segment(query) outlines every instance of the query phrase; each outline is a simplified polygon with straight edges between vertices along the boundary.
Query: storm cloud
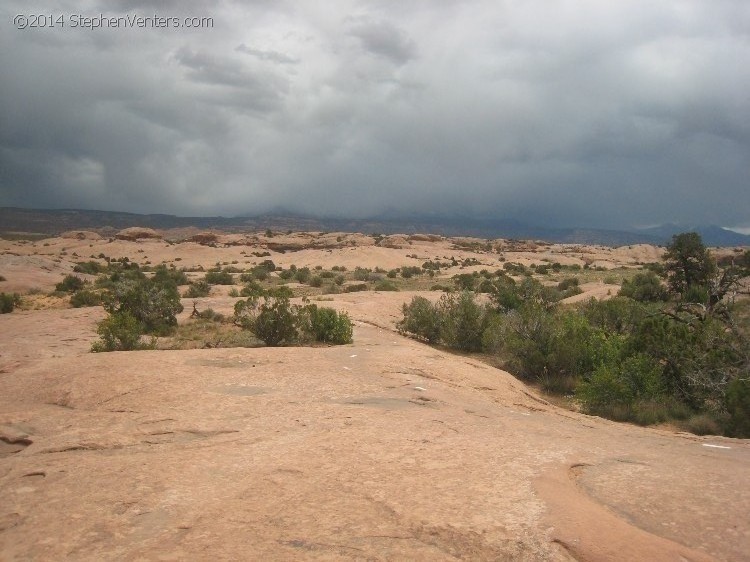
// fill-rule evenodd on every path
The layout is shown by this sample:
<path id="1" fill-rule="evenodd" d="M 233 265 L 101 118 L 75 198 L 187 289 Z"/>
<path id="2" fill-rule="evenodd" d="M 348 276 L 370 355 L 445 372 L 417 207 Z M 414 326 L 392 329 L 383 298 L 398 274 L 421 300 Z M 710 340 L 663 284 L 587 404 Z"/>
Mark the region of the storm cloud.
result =
<path id="1" fill-rule="evenodd" d="M 83 208 L 196 215 L 255 214 L 279 209 L 328 216 L 368 217 L 388 212 L 515 218 L 532 224 L 621 228 L 670 222 L 750 227 L 750 4 L 744 0 L 506 1 L 331 1 L 322 6 L 287 1 L 159 2 L 134 1 L 29 3 L 12 0 L 0 7 L 0 206 Z M 72 28 L 71 17 L 212 18 L 212 25 L 195 28 L 118 27 L 102 29 Z M 64 26 L 18 29 L 16 15 L 63 17 Z"/>

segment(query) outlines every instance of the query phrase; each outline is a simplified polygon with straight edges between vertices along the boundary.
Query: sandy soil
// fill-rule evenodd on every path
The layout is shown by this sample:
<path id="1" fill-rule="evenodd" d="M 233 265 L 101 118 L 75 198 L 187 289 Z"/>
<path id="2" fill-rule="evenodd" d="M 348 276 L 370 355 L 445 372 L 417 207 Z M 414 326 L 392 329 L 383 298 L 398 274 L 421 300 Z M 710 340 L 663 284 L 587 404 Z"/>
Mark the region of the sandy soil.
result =
<path id="1" fill-rule="evenodd" d="M 0 317 L 0 560 L 572 560 L 744 560 L 750 550 L 750 442 L 645 429 L 577 414 L 551 406 L 510 375 L 469 357 L 448 353 L 399 336 L 393 329 L 401 307 L 414 293 L 364 293 L 333 295 L 325 304 L 349 311 L 355 322 L 354 344 L 336 347 L 88 353 L 101 308 L 19 311 Z M 149 241 L 64 240 L 13 246 L 32 279 L 39 250 L 115 255 L 113 248 L 134 259 L 141 248 L 153 260 L 179 257 L 209 266 L 258 249 L 246 245 L 223 248 Z M 380 258 L 402 266 L 416 250 L 366 246 L 273 254 L 276 262 L 375 266 Z M 447 254 L 449 242 L 414 241 L 419 256 Z M 234 299 L 216 294 L 200 302 L 229 313 Z M 634 256 L 601 259 L 642 261 L 647 251 L 634 247 Z M 583 287 L 600 295 L 607 287 Z M 497 258 L 478 252 L 477 259 Z"/>

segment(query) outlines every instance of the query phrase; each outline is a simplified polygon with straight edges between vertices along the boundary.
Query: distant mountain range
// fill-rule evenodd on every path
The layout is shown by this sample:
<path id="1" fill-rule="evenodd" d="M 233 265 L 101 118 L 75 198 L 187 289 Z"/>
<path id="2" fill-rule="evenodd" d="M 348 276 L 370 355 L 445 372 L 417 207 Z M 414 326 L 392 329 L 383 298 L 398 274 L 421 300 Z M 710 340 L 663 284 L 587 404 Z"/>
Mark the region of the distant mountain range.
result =
<path id="1" fill-rule="evenodd" d="M 296 215 L 291 213 L 279 213 L 240 217 L 184 217 L 162 214 L 137 214 L 120 212 L 70 209 L 50 210 L 0 207 L 0 234 L 25 233 L 56 235 L 68 230 L 95 230 L 105 234 L 133 226 L 165 229 L 195 227 L 199 229 L 215 229 L 230 232 L 265 229 L 307 231 L 334 231 L 391 234 L 433 233 L 449 236 L 473 236 L 483 238 L 502 238 L 543 240 L 551 242 L 616 246 L 644 243 L 660 245 L 668 244 L 674 234 L 689 231 L 699 232 L 707 246 L 750 246 L 750 236 L 738 233 L 716 226 L 685 226 L 670 224 L 652 228 L 631 231 L 582 228 L 554 228 L 538 227 L 506 219 L 477 219 L 464 217 L 408 216 L 383 215 L 367 219 L 323 218 Z"/>

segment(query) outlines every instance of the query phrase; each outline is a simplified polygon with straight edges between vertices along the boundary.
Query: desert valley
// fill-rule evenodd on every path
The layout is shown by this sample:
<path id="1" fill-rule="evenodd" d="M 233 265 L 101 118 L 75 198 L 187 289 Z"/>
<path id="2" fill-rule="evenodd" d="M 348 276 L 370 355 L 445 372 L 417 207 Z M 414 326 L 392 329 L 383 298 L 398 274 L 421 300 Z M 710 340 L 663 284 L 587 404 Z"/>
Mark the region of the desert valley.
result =
<path id="1" fill-rule="evenodd" d="M 418 235 L 369 236 L 363 234 L 270 232 L 232 233 L 130 228 L 106 238 L 92 231 L 72 231 L 56 237 L 0 241 L 0 291 L 19 294 L 15 309 L 0 319 L 0 560 L 743 560 L 750 551 L 750 440 L 694 434 L 670 422 L 644 427 L 585 414 L 572 396 L 550 395 L 536 380 L 518 380 L 490 353 L 457 351 L 445 345 L 429 345 L 396 328 L 415 295 L 434 303 L 463 280 L 501 270 L 520 280 L 522 270 L 550 287 L 574 275 L 578 289 L 558 303 L 563 307 L 616 296 L 623 282 L 664 256 L 664 248 L 637 244 L 618 248 Z M 208 295 L 183 298 L 175 332 L 152 341 L 152 349 L 91 353 L 105 311 L 100 305 L 71 307 L 70 294 L 54 289 L 67 275 L 75 275 L 96 294 L 97 269 L 126 261 L 152 275 L 157 265 L 184 273 L 190 285 L 178 287 L 182 296 L 210 271 L 229 273 L 230 281 L 208 284 Z M 248 281 L 266 288 L 288 287 L 292 304 L 312 303 L 346 313 L 353 326 L 352 343 L 265 346 L 230 321 Z M 716 250 L 714 255 L 732 255 L 732 248 Z"/>

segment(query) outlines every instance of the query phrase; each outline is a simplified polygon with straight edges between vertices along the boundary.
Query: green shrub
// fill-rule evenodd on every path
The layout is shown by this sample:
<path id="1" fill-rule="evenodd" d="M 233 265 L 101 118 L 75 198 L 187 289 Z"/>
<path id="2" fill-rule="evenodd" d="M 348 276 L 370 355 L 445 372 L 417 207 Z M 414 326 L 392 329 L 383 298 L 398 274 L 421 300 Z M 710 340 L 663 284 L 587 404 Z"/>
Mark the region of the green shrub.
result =
<path id="1" fill-rule="evenodd" d="M 228 293 L 228 296 L 234 298 L 238 297 L 240 296 L 240 292 L 234 287 L 232 287 Z"/>
<path id="2" fill-rule="evenodd" d="M 372 270 L 368 268 L 356 267 L 353 274 L 355 279 L 361 281 L 368 281 L 370 277 Z"/>
<path id="3" fill-rule="evenodd" d="M 210 286 L 206 280 L 202 279 L 203 280 L 198 280 L 191 283 L 184 295 L 187 298 L 196 298 L 205 297 L 209 295 L 210 291 Z"/>
<path id="4" fill-rule="evenodd" d="M 400 333 L 411 335 L 430 343 L 437 343 L 440 338 L 440 318 L 437 308 L 430 301 L 423 297 L 419 296 L 414 296 L 409 304 L 403 304 L 402 311 L 404 315 L 403 319 L 397 323 L 397 328 Z"/>
<path id="5" fill-rule="evenodd" d="M 441 297 L 437 305 L 438 312 L 440 317 L 440 339 L 447 345 L 465 351 L 477 351 L 481 349 L 485 313 L 484 308 L 475 302 L 472 293 L 465 291 L 459 294 L 446 294 Z"/>
<path id="6" fill-rule="evenodd" d="M 661 365 L 650 356 L 642 353 L 626 357 L 622 362 L 602 363 L 595 371 L 588 381 L 583 381 L 579 386 L 576 393 L 581 402 L 584 409 L 592 413 L 597 413 L 612 405 L 622 406 L 624 410 L 631 411 L 635 402 L 650 401 L 657 401 L 665 396 L 665 390 L 661 377 Z"/>
<path id="7" fill-rule="evenodd" d="M 300 283 L 307 283 L 311 276 L 311 270 L 307 267 L 302 267 L 295 272 L 294 278 Z"/>
<path id="8" fill-rule="evenodd" d="M 100 339 L 92 344 L 92 352 L 126 351 L 140 349 L 150 349 L 154 347 L 155 343 L 153 340 L 149 343 L 145 344 L 141 342 L 141 337 L 143 333 L 143 326 L 129 311 L 122 311 L 113 313 L 99 323 L 97 329 Z"/>
<path id="9" fill-rule="evenodd" d="M 220 271 L 210 271 L 206 273 L 205 278 L 206 283 L 210 284 L 221 285 L 230 285 L 234 284 L 234 280 L 232 274 L 225 270 Z"/>
<path id="10" fill-rule="evenodd" d="M 750 380 L 746 379 L 734 379 L 727 387 L 725 399 L 726 410 L 728 413 L 728 419 L 726 423 L 727 431 L 730 436 L 742 438 L 746 438 L 750 437 Z"/>
<path id="11" fill-rule="evenodd" d="M 345 279 L 343 275 L 337 275 L 334 281 L 337 286 L 341 286 L 344 283 Z"/>
<path id="12" fill-rule="evenodd" d="M 377 291 L 399 291 L 398 287 L 392 282 L 386 279 L 384 279 L 377 282 L 373 288 Z"/>
<path id="13" fill-rule="evenodd" d="M 56 285 L 55 290 L 61 292 L 73 293 L 80 290 L 84 287 L 85 282 L 80 278 L 76 276 L 72 275 L 66 275 L 62 281 Z"/>
<path id="14" fill-rule="evenodd" d="M 422 268 L 415 266 L 404 266 L 400 268 L 400 273 L 403 279 L 408 279 L 416 275 L 422 275 Z"/>
<path id="15" fill-rule="evenodd" d="M 173 282 L 165 281 L 161 283 L 147 279 L 119 281 L 104 296 L 104 309 L 111 314 L 129 312 L 142 326 L 145 334 L 167 335 L 173 331 L 177 324 L 176 314 L 183 310 L 180 300 L 180 296 L 176 286 Z"/>
<path id="16" fill-rule="evenodd" d="M 262 303 L 255 296 L 244 301 L 240 301 L 235 304 L 235 322 L 245 329 L 248 329 L 269 346 L 273 347 L 292 342 L 296 340 L 298 335 L 297 326 L 298 318 L 297 307 L 291 305 L 288 298 L 265 297 Z"/>
<path id="17" fill-rule="evenodd" d="M 640 302 L 661 302 L 669 300 L 668 290 L 661 282 L 658 276 L 653 271 L 649 271 L 636 274 L 632 280 L 624 280 L 617 296 L 627 297 Z"/>
<path id="18" fill-rule="evenodd" d="M 184 271 L 182 270 L 178 270 L 172 266 L 173 267 L 168 268 L 164 265 L 160 265 L 155 268 L 153 279 L 156 283 L 162 284 L 165 283 L 173 283 L 178 286 L 188 285 L 189 281 Z"/>
<path id="19" fill-rule="evenodd" d="M 361 284 L 355 284 L 347 285 L 345 288 L 345 292 L 349 293 L 354 292 L 366 291 L 370 288 L 369 287 L 368 285 L 364 283 L 359 283 Z"/>
<path id="20" fill-rule="evenodd" d="M 0 314 L 11 313 L 20 303 L 20 297 L 17 293 L 9 294 L 4 293 L 0 293 Z"/>
<path id="21" fill-rule="evenodd" d="M 323 283 L 323 279 L 320 275 L 316 275 L 312 277 L 311 277 L 309 281 L 309 285 L 312 287 L 318 288 L 322 287 Z"/>
<path id="22" fill-rule="evenodd" d="M 305 325 L 305 331 L 309 332 L 315 341 L 336 344 L 338 345 L 352 343 L 353 325 L 346 312 L 340 313 L 333 309 L 325 307 L 320 308 L 313 304 L 304 307 L 304 313 L 309 317 L 309 324 Z"/>
<path id="23" fill-rule="evenodd" d="M 70 303 L 74 308 L 97 306 L 101 304 L 102 300 L 100 295 L 93 291 L 84 289 L 76 292 L 71 296 Z"/>
<path id="24" fill-rule="evenodd" d="M 107 267 L 100 263 L 95 261 L 88 261 L 84 262 L 79 262 L 74 266 L 73 271 L 77 273 L 80 273 L 96 275 L 101 273 L 105 271 Z"/>

